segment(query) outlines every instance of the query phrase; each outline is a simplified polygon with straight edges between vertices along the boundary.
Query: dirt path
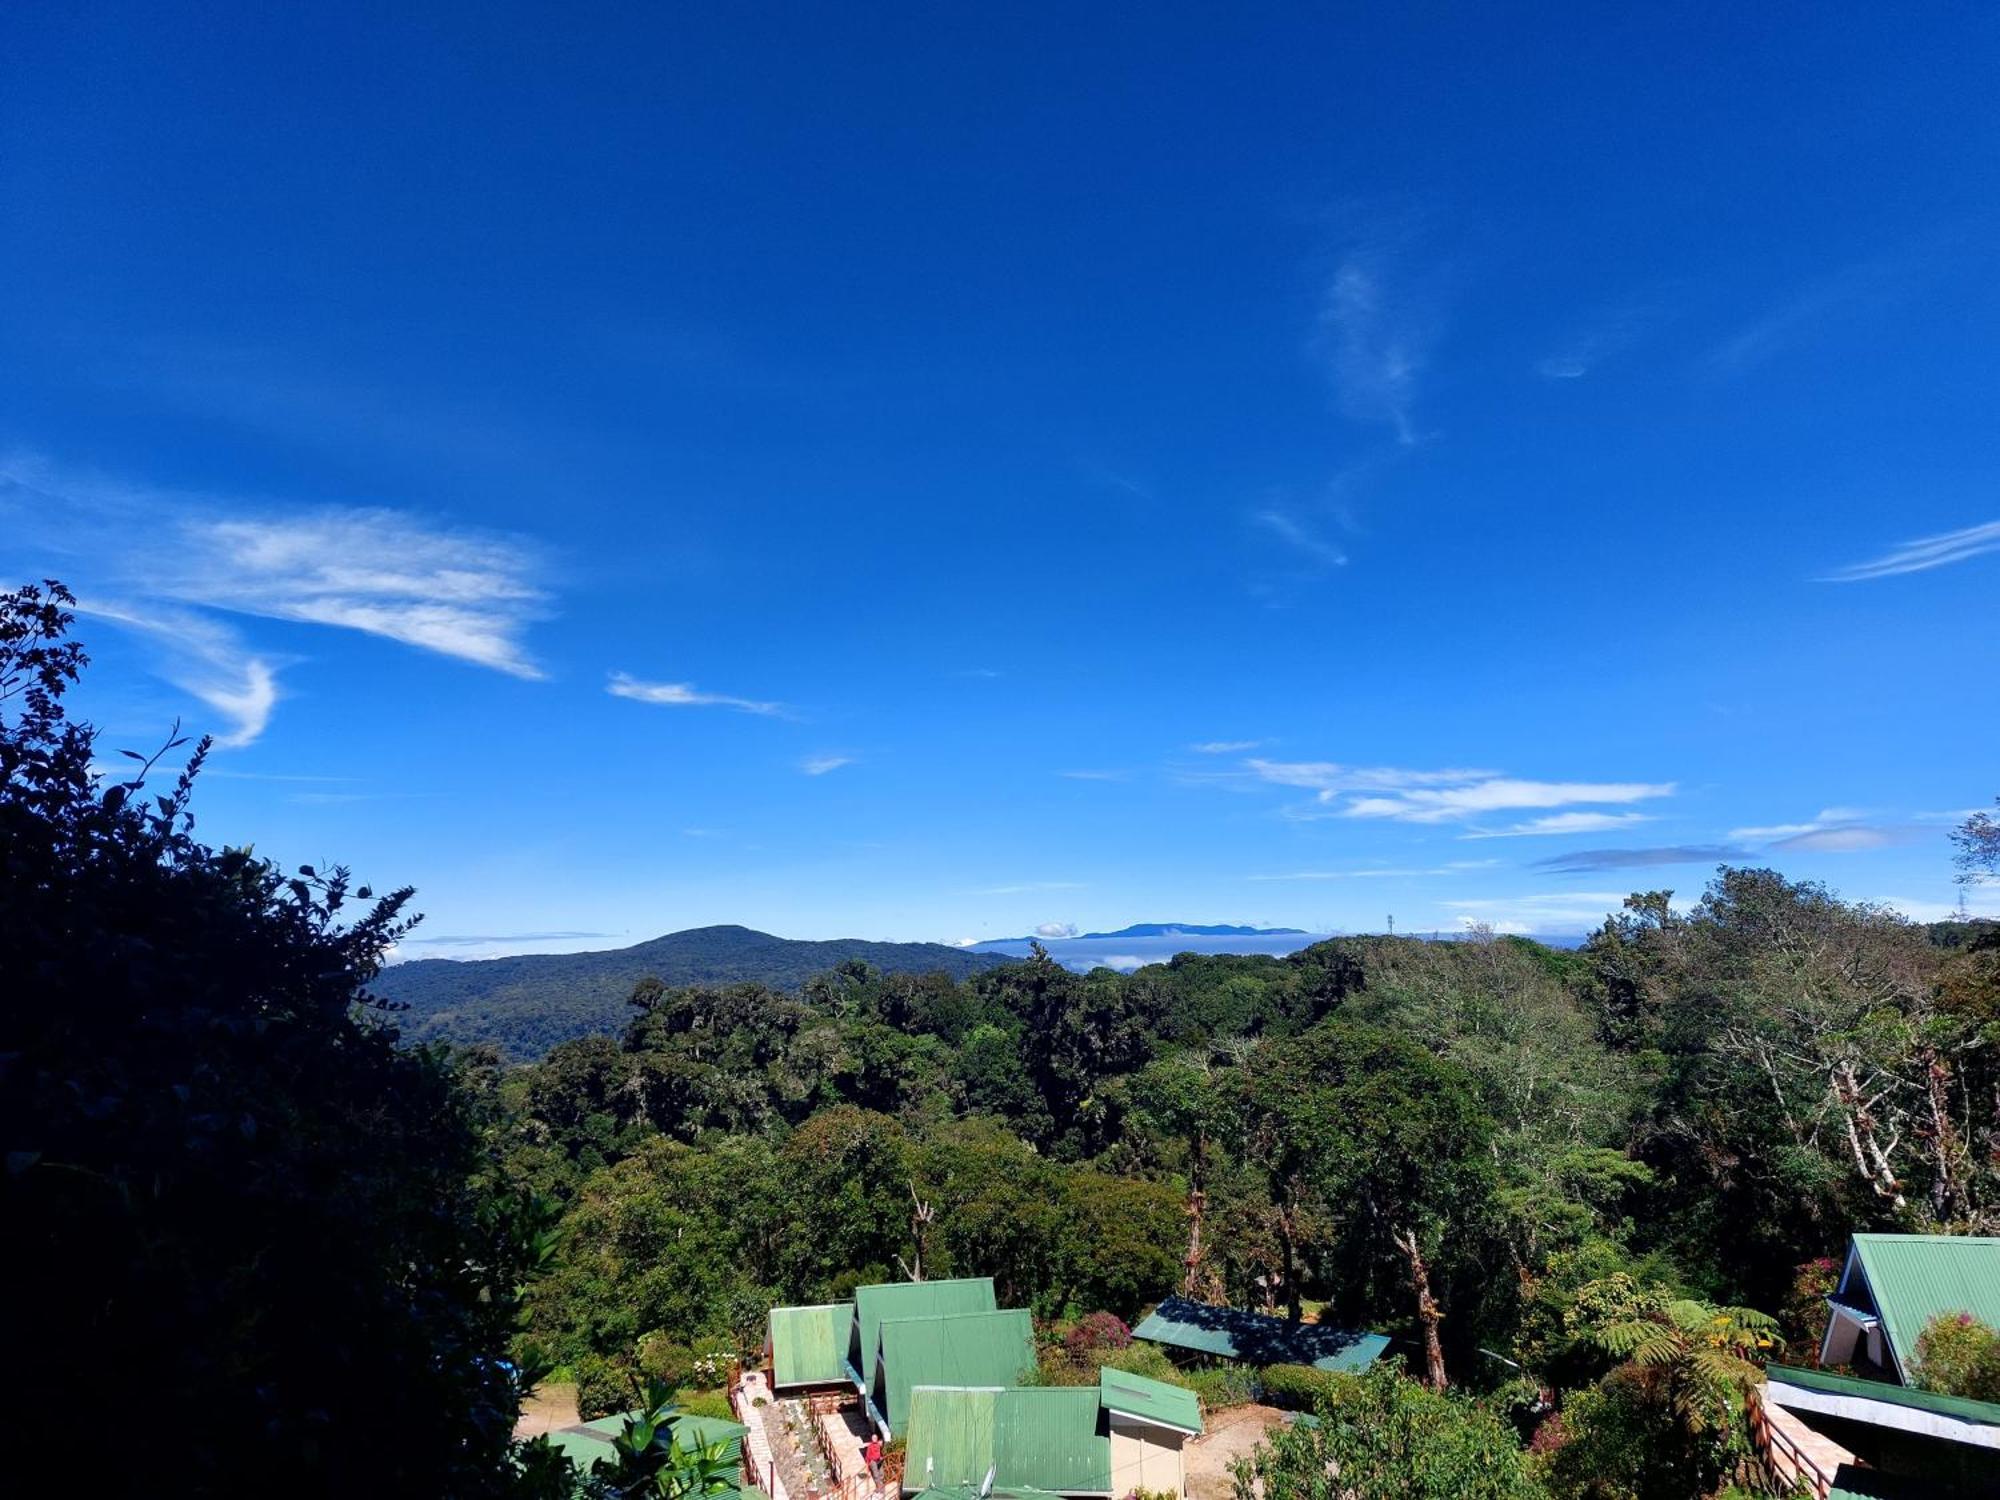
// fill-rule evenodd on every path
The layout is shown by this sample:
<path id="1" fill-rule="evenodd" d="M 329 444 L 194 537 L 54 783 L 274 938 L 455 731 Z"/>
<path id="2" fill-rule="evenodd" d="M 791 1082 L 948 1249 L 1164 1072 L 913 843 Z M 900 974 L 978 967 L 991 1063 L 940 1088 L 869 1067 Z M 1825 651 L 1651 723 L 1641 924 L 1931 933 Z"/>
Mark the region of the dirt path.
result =
<path id="1" fill-rule="evenodd" d="M 1205 1433 L 1187 1445 L 1184 1455 L 1188 1500 L 1230 1500 L 1234 1493 L 1234 1480 L 1229 1468 L 1232 1462 L 1253 1452 L 1272 1428 L 1283 1425 L 1286 1414 L 1276 1408 L 1253 1403 L 1221 1410 L 1207 1417 Z"/>
<path id="2" fill-rule="evenodd" d="M 580 1420 L 576 1386 L 546 1381 L 524 1400 L 515 1430 L 516 1438 L 530 1438 L 561 1428 L 577 1424 Z"/>

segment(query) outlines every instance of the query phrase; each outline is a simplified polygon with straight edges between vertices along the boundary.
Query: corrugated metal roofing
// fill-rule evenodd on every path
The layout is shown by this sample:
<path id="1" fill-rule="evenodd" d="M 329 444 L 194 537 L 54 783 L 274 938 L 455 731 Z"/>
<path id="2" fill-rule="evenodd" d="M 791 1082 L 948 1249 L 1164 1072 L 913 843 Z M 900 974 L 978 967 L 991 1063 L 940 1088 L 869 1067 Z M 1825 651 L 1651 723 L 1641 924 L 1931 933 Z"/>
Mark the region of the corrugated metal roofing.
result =
<path id="1" fill-rule="evenodd" d="M 902 1435 L 907 1425 L 910 1393 L 914 1386 L 1002 1387 L 1014 1385 L 1036 1366 L 1032 1317 L 1026 1310 L 1014 1309 L 934 1317 L 890 1318 L 880 1322 L 877 1364 L 870 1390 L 894 1437 Z"/>
<path id="2" fill-rule="evenodd" d="M 915 1282 L 888 1283 L 857 1287 L 854 1296 L 854 1313 L 847 1358 L 857 1378 L 872 1384 L 880 1324 L 889 1318 L 907 1318 L 994 1311 L 998 1306 L 991 1277 Z"/>
<path id="3" fill-rule="evenodd" d="M 945 1487 L 980 1486 L 994 1461 L 994 1410 L 1000 1391 L 920 1387 L 913 1390 L 905 1441 L 905 1484 Z"/>
<path id="4" fill-rule="evenodd" d="M 1202 1305 L 1176 1297 L 1165 1300 L 1133 1330 L 1134 1336 L 1165 1345 L 1257 1365 L 1289 1363 L 1310 1365 L 1322 1370 L 1358 1372 L 1367 1368 L 1386 1350 L 1389 1340 L 1383 1335 L 1342 1330 L 1319 1324 L 1296 1323 L 1240 1309 Z"/>
<path id="5" fill-rule="evenodd" d="M 1940 1314 L 1967 1312 L 1993 1326 L 2000 1327 L 2000 1237 L 1935 1235 L 1857 1234 L 1853 1241 L 1888 1340 L 1906 1379 L 1916 1361 L 1916 1344 L 1925 1325 Z"/>
<path id="6" fill-rule="evenodd" d="M 1100 1434 L 1100 1402 L 1098 1390 L 1088 1387 L 1045 1387 L 1004 1391 L 995 1412 L 995 1444 L 999 1483 L 1054 1491 L 1063 1494 L 1108 1495 L 1111 1489 L 1111 1454 L 1109 1434 Z"/>
<path id="7" fill-rule="evenodd" d="M 845 1378 L 845 1364 L 855 1307 L 850 1302 L 810 1306 L 772 1308 L 769 1317 L 769 1335 L 773 1364 L 774 1388 L 835 1382 Z"/>
<path id="8" fill-rule="evenodd" d="M 1880 1402 L 1908 1409 L 1933 1413 L 1973 1425 L 2000 1428 L 2000 1404 L 1924 1391 L 1883 1381 L 1835 1374 L 1827 1371 L 1772 1365 L 1765 1372 L 1768 1381 L 1830 1395 Z"/>
<path id="9" fill-rule="evenodd" d="M 994 1475 L 995 1493 L 1027 1494 L 1108 1495 L 1111 1490 L 1111 1450 L 1109 1434 L 1101 1430 L 1099 1392 L 1090 1386 L 986 1390 L 926 1386 L 913 1390 L 905 1453 L 905 1488 L 963 1493 L 966 1486 L 976 1491 L 990 1470 Z"/>
<path id="10" fill-rule="evenodd" d="M 1099 1386 L 1101 1403 L 1105 1409 L 1195 1434 L 1203 1430 L 1199 1398 L 1191 1390 L 1127 1372 L 1106 1367 L 1101 1369 Z"/>

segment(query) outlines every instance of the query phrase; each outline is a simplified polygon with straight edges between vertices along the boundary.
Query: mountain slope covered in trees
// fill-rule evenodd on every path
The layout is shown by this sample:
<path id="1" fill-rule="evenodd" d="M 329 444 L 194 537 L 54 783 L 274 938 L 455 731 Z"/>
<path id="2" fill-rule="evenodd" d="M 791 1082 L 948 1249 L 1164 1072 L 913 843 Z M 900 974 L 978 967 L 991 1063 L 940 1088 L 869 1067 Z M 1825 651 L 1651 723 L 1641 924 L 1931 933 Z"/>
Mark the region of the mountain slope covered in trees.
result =
<path id="1" fill-rule="evenodd" d="M 811 978 L 856 961 L 895 974 L 941 973 L 959 980 L 1006 960 L 937 944 L 876 942 L 856 939 L 805 941 L 785 939 L 739 926 L 721 925 L 680 931 L 622 949 L 461 961 L 426 958 L 386 968 L 370 988 L 383 998 L 408 1007 L 399 1019 L 408 1040 L 492 1045 L 511 1060 L 530 1060 L 567 1039 L 620 1032 L 630 1018 L 629 997 L 640 980 L 654 977 L 672 986 L 754 983 L 779 991 L 796 991 Z"/>

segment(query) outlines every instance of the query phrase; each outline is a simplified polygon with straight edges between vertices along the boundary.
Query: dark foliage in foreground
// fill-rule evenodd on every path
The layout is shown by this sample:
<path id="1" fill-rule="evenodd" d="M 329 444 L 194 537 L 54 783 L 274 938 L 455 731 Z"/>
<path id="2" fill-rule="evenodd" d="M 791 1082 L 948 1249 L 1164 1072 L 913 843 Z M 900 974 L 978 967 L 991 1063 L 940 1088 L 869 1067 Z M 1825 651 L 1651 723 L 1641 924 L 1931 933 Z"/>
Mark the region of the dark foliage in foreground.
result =
<path id="1" fill-rule="evenodd" d="M 404 891 L 376 901 L 340 870 L 289 877 L 244 851 L 207 849 L 192 837 L 188 798 L 206 746 L 166 785 L 136 758 L 125 780 L 95 775 L 92 730 L 65 718 L 61 700 L 86 660 L 66 635 L 68 595 L 56 585 L 0 596 L 0 1210 L 6 1295 L 3 1413 L 18 1443 L 65 1464 L 90 1494 L 494 1495 L 514 1486 L 509 1444 L 518 1395 L 503 1357 L 516 1317 L 516 1287 L 537 1252 L 532 1217 L 474 1189 L 480 1139 L 462 1089 L 437 1055 L 398 1048 L 393 1032 L 358 1002 L 384 948 L 406 928 Z"/>

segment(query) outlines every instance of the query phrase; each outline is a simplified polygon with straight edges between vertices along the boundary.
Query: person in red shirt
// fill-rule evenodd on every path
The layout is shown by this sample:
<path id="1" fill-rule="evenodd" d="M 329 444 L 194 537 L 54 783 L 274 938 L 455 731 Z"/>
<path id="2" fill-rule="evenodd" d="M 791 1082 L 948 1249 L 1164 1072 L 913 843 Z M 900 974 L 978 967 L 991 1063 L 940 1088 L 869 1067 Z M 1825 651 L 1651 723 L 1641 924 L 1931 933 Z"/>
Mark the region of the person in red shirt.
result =
<path id="1" fill-rule="evenodd" d="M 881 1478 L 881 1466 L 883 1454 L 883 1446 L 879 1433 L 871 1433 L 863 1450 L 865 1462 L 872 1480 L 879 1485 Z"/>

